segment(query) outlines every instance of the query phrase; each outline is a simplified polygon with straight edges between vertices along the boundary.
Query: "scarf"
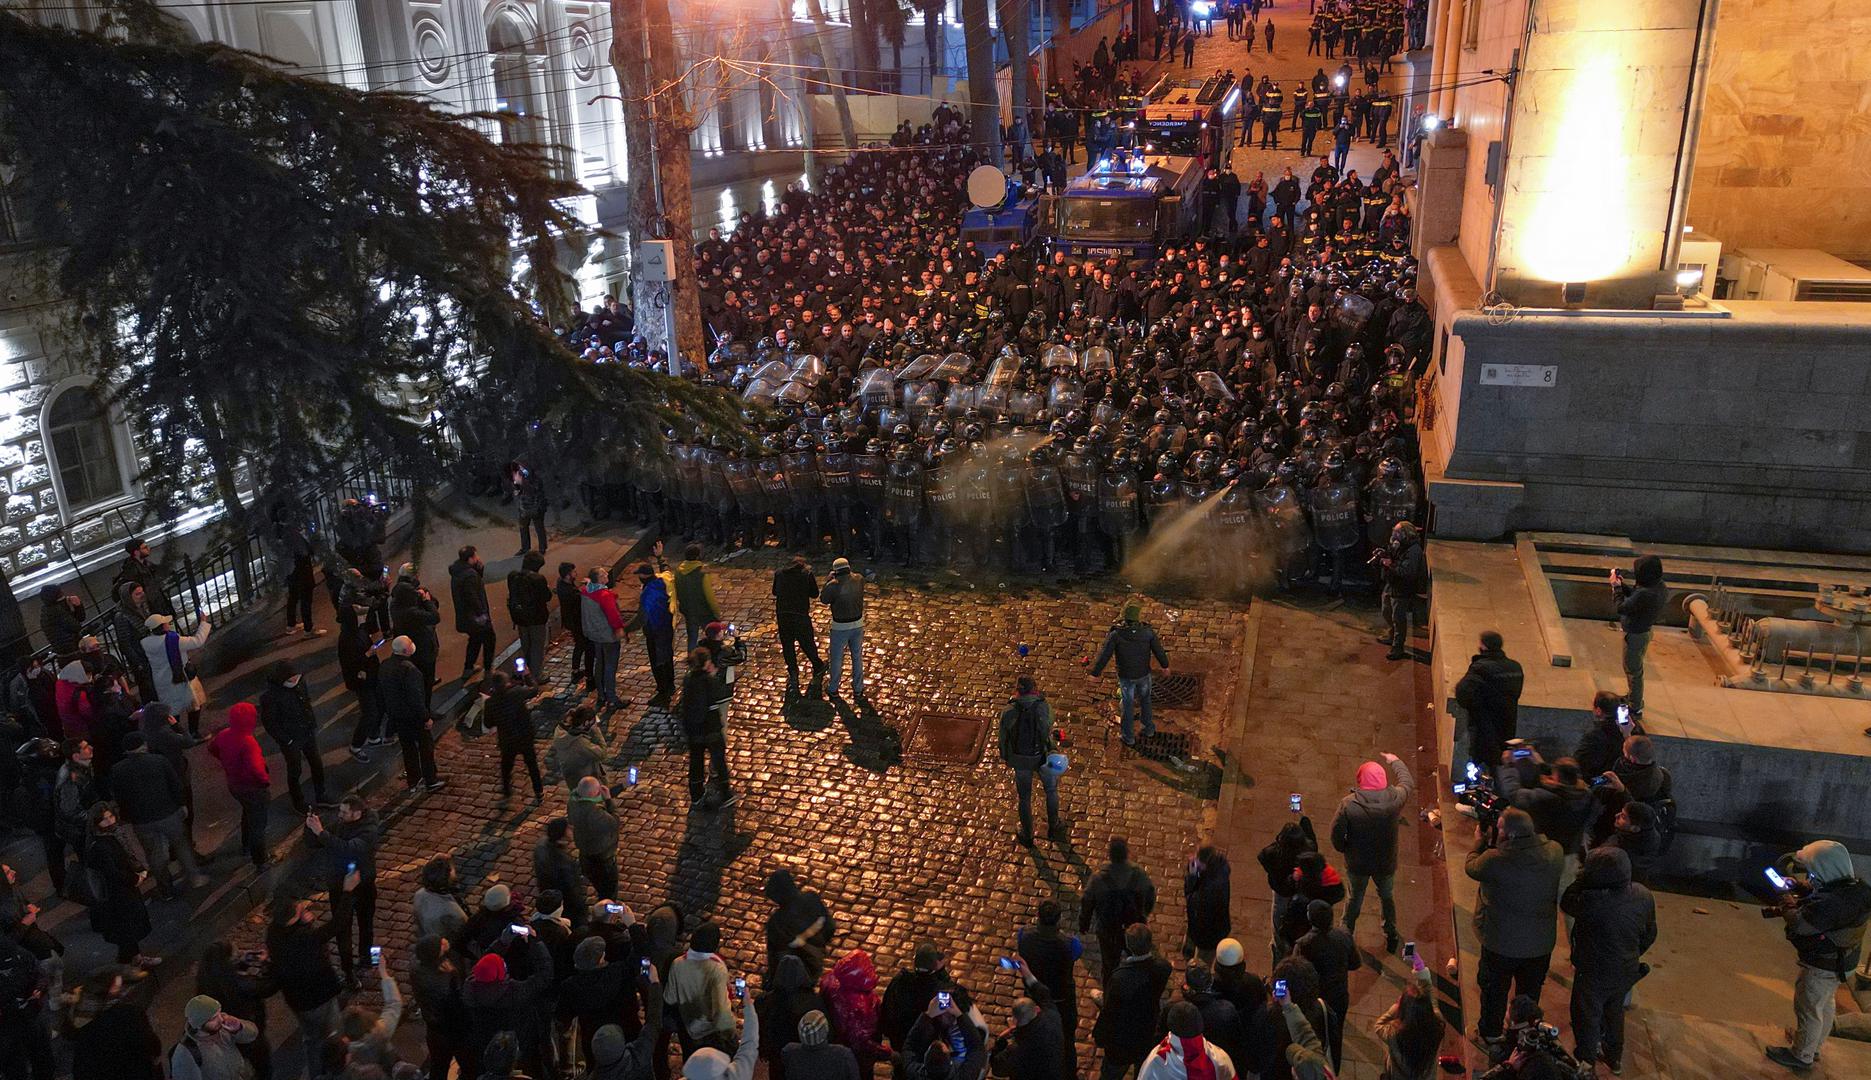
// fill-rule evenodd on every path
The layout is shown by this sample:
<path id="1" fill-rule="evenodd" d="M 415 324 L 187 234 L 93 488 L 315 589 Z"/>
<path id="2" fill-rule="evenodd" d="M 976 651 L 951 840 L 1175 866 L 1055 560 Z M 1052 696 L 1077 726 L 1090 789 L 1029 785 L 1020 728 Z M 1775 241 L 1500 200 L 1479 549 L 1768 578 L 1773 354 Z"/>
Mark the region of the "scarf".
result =
<path id="1" fill-rule="evenodd" d="M 172 683 L 179 684 L 186 682 L 189 677 L 181 651 L 179 633 L 171 629 L 164 632 L 165 651 L 170 668 Z"/>

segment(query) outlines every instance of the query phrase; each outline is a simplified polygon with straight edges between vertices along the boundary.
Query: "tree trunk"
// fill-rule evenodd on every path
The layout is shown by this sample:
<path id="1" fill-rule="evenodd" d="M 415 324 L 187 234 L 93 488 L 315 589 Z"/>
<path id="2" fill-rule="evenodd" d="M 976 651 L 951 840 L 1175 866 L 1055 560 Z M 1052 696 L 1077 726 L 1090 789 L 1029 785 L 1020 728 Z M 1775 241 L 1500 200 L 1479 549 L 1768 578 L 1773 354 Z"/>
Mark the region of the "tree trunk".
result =
<path id="1" fill-rule="evenodd" d="M 944 37 L 941 21 L 945 6 L 942 0 L 921 0 L 920 6 L 924 19 L 923 28 L 926 51 L 927 95 L 936 96 L 936 80 L 941 69 L 941 43 Z"/>
<path id="2" fill-rule="evenodd" d="M 1030 137 L 1034 126 L 1033 93 L 1031 83 L 1031 66 L 1028 53 L 1031 47 L 1029 0 L 998 0 L 1002 33 L 1006 42 L 1010 66 L 1010 93 L 1012 118 L 1022 122 Z M 1009 160 L 1010 169 L 1018 168 L 1019 162 Z"/>
<path id="3" fill-rule="evenodd" d="M 969 118 L 974 144 L 983 161 L 999 165 L 1001 161 L 1000 117 L 994 59 L 994 36 L 988 20 L 988 0 L 963 0 L 961 8 L 969 89 Z"/>
<path id="4" fill-rule="evenodd" d="M 780 24 L 779 35 L 786 51 L 786 58 L 793 75 L 792 97 L 798 109 L 803 155 L 804 172 L 808 186 L 815 190 L 820 188 L 821 172 L 816 150 L 817 136 L 816 119 L 811 100 L 812 86 L 804 55 L 796 33 L 790 0 L 779 0 Z"/>
<path id="5" fill-rule="evenodd" d="M 843 71 L 834 71 L 833 62 L 834 55 L 820 0 L 807 0 L 807 10 L 815 31 L 815 43 L 839 120 L 841 137 L 846 150 L 853 151 L 859 148 L 854 122 L 844 84 Z M 817 155 L 813 154 L 809 156 L 808 172 L 813 176 L 812 185 L 816 191 L 818 166 L 812 159 Z M 810 112 L 810 97 L 805 99 L 806 109 Z M 816 151 L 816 143 L 808 145 Z"/>
<path id="6" fill-rule="evenodd" d="M 849 0 L 849 17 L 853 45 L 854 65 L 858 70 L 852 73 L 852 83 L 860 88 L 875 89 L 879 82 L 880 54 L 879 40 L 874 20 L 871 16 L 870 4 L 876 0 Z"/>
<path id="7" fill-rule="evenodd" d="M 1051 80 L 1063 83 L 1068 73 L 1058 50 L 1061 43 L 1070 39 L 1072 33 L 1071 20 L 1074 0 L 1050 0 L 1052 15 L 1051 31 L 1047 39 L 1047 65 Z M 1048 88 L 1041 87 L 1042 94 Z"/>
<path id="8" fill-rule="evenodd" d="M 701 370 L 706 367 L 692 234 L 693 210 L 689 140 L 694 124 L 681 86 L 655 92 L 675 82 L 679 66 L 667 0 L 611 0 L 613 36 L 611 60 L 618 76 L 623 105 L 630 192 L 628 223 L 633 306 L 639 329 L 652 346 L 664 348 L 672 363 L 679 353 Z M 670 284 L 645 281 L 639 246 L 644 239 L 673 239 Z M 669 314 L 673 307 L 674 341 L 669 341 Z M 660 183 L 662 199 L 659 211 L 653 175 Z"/>

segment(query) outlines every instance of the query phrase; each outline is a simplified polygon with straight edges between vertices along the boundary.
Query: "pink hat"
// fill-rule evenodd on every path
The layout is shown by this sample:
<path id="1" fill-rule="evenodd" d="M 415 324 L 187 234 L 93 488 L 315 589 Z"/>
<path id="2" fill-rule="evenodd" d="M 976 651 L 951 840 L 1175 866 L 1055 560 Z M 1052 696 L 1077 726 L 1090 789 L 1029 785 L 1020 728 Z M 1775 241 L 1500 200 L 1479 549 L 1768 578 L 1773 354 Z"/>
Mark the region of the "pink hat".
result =
<path id="1" fill-rule="evenodd" d="M 1383 790 L 1389 786 L 1389 779 L 1386 769 L 1379 763 L 1367 761 L 1360 766 L 1357 773 L 1357 784 L 1359 789 L 1370 791 Z"/>

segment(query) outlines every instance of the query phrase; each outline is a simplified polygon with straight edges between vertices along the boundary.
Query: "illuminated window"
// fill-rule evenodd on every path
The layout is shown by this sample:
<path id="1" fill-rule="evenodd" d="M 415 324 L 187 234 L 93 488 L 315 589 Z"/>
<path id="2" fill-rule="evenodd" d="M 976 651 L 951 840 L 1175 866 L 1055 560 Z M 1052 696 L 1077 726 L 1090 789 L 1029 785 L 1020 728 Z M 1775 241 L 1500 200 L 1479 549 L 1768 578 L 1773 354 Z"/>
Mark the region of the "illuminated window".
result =
<path id="1" fill-rule="evenodd" d="M 124 495 L 126 488 L 119 426 L 113 421 L 105 404 L 89 386 L 73 386 L 59 393 L 44 414 L 44 438 L 63 508 L 69 513 Z"/>

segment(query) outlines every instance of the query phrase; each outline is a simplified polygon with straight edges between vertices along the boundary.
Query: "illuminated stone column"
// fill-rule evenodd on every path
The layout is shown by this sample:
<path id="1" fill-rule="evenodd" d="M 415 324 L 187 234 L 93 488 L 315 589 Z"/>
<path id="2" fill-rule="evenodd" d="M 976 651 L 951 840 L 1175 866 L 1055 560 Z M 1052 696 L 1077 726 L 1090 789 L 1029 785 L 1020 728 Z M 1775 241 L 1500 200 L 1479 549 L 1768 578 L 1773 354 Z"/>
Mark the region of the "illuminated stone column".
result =
<path id="1" fill-rule="evenodd" d="M 1686 124 L 1693 116 L 1699 33 L 1716 0 L 1535 0 L 1512 98 L 1499 228 L 1493 262 L 1494 288 L 1509 302 L 1524 307 L 1651 308 L 1654 296 L 1674 291 L 1670 218 L 1677 199 Z"/>

